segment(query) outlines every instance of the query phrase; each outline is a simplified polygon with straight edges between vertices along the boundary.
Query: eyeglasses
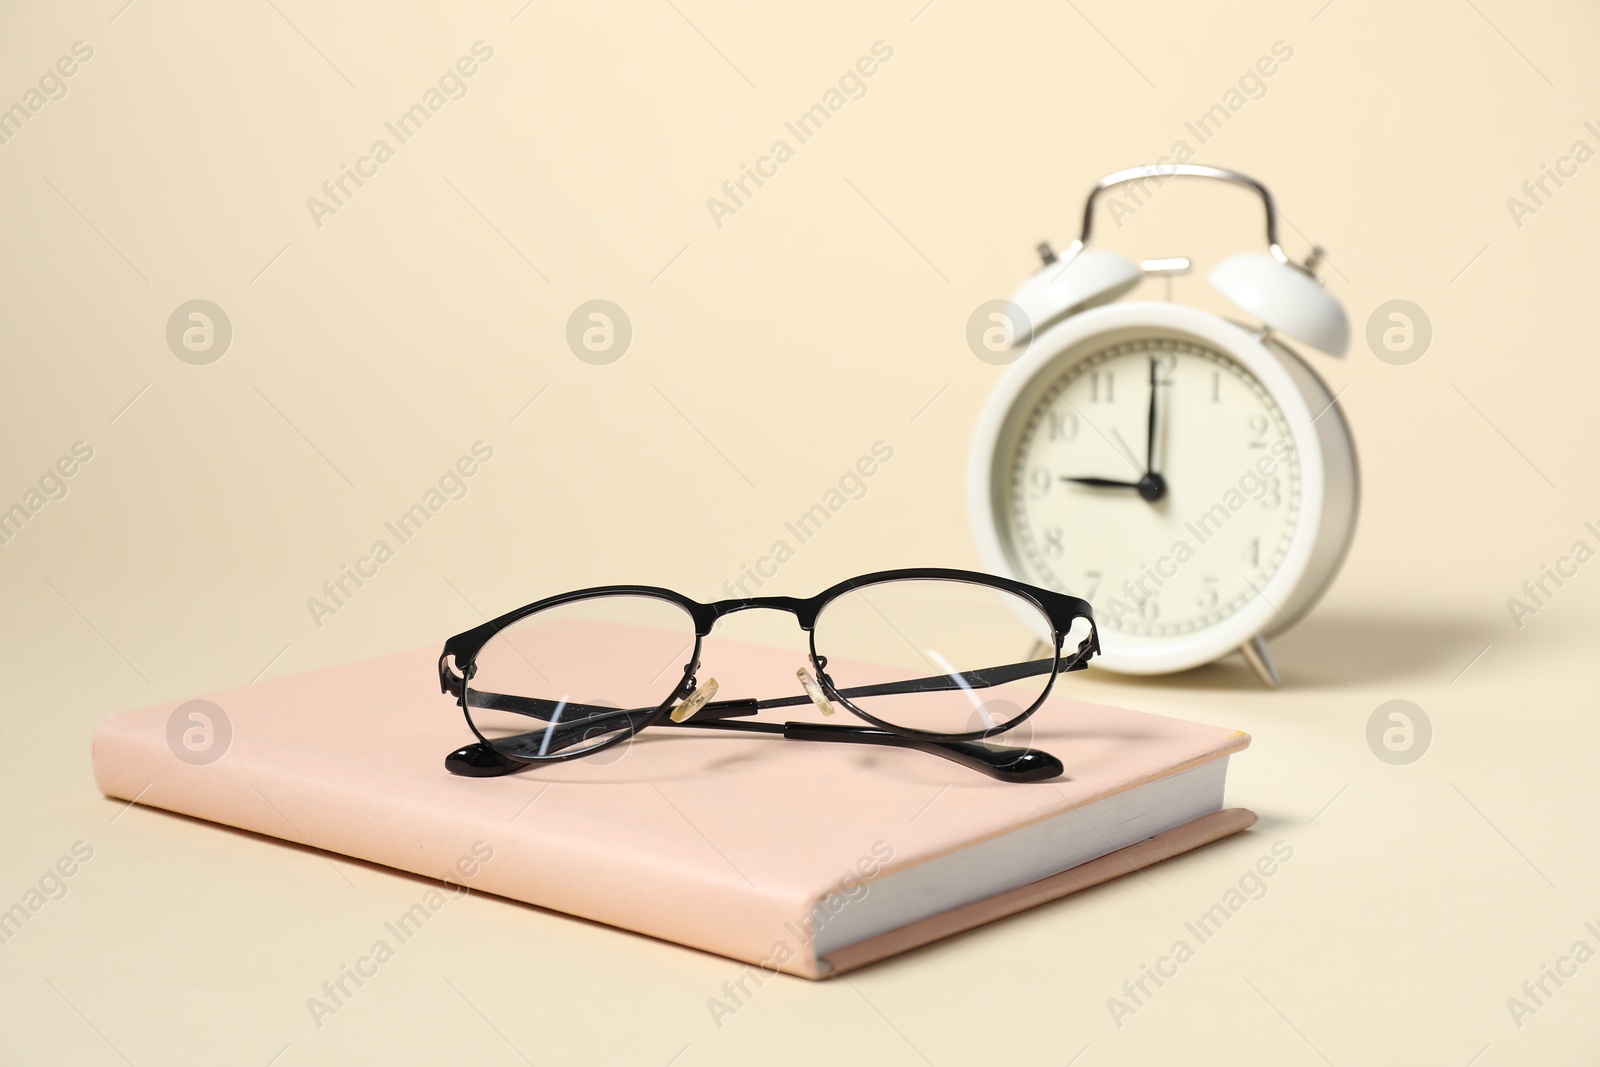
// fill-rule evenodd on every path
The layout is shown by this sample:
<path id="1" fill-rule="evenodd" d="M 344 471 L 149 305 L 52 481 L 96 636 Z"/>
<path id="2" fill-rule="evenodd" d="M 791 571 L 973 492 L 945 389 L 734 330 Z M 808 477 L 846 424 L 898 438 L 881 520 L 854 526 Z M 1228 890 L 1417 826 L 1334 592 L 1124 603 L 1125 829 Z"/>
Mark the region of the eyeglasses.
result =
<path id="1" fill-rule="evenodd" d="M 647 727 L 673 727 L 781 735 L 788 740 L 887 745 L 935 754 L 999 779 L 1024 783 L 1057 777 L 1064 765 L 1046 752 L 989 742 L 1029 719 L 1046 700 L 1060 672 L 1081 670 L 1100 649 L 1090 603 L 994 575 L 950 569 L 909 569 L 874 573 L 842 582 L 809 599 L 773 596 L 698 603 L 668 589 L 645 586 L 610 586 L 573 591 L 530 604 L 448 639 L 439 662 L 441 691 L 455 696 L 477 741 L 448 755 L 445 767 L 457 776 L 490 777 L 600 753 L 622 744 Z M 752 609 L 789 611 L 810 638 L 809 665 L 796 671 L 803 695 L 714 701 L 717 680 L 697 681 L 703 640 L 723 616 Z M 749 721 L 760 710 L 809 705 L 831 717 L 839 704 L 872 725 Z"/>

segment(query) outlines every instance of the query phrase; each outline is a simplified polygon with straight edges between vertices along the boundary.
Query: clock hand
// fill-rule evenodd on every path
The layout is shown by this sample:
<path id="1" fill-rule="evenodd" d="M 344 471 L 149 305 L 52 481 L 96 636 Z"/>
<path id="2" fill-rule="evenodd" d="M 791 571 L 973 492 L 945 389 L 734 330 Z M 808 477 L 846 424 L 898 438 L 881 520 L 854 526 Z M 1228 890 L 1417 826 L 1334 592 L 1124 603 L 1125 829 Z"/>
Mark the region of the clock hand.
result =
<path id="1" fill-rule="evenodd" d="M 1152 503 L 1166 495 L 1167 487 L 1162 475 L 1154 473 L 1147 473 L 1137 482 L 1130 482 L 1091 477 L 1060 476 L 1063 481 L 1093 488 L 1112 489 L 1135 489 L 1141 498 Z"/>
<path id="2" fill-rule="evenodd" d="M 1131 467 L 1142 474 L 1141 466 L 1135 458 L 1131 449 L 1115 427 L 1111 427 L 1109 432 L 1111 441 Z"/>
<path id="3" fill-rule="evenodd" d="M 1095 488 L 1136 489 L 1140 488 L 1140 483 L 1121 481 L 1092 477 L 1080 477 L 1062 476 L 1063 481 Z"/>
<path id="4" fill-rule="evenodd" d="M 1154 450 L 1156 438 L 1158 383 L 1158 367 L 1156 358 L 1152 355 L 1150 363 L 1150 391 L 1147 426 L 1147 457 L 1145 466 L 1146 476 L 1154 473 Z"/>

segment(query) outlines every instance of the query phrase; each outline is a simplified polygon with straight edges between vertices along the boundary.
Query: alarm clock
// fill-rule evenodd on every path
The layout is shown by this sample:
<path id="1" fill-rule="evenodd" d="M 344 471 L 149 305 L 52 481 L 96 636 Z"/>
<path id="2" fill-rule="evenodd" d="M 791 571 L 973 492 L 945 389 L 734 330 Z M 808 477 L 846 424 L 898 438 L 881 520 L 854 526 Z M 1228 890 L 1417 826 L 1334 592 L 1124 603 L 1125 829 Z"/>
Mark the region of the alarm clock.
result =
<path id="1" fill-rule="evenodd" d="M 994 317 L 1011 342 L 1002 357 L 1009 362 L 982 410 L 969 457 L 969 507 L 978 550 L 990 570 L 1091 601 L 1102 644 L 1095 666 L 1132 675 L 1187 670 L 1239 651 L 1265 686 L 1280 682 L 1265 641 L 1295 625 L 1331 584 L 1351 543 L 1358 511 L 1358 467 L 1351 435 L 1336 398 L 1292 343 L 1342 357 L 1350 329 L 1343 308 L 1315 276 L 1322 249 L 1295 263 L 1279 245 L 1273 198 L 1260 182 L 1231 171 L 1185 163 L 1136 167 L 1106 176 L 1088 193 L 1081 236 L 1059 256 L 1041 244 L 1042 266 Z M 1089 247 L 1096 198 L 1118 184 L 1195 176 L 1232 183 L 1256 193 L 1266 210 L 1266 251 L 1235 254 L 1212 269 L 1210 283 L 1254 321 L 1238 321 L 1167 301 L 1118 300 L 1150 275 L 1170 277 L 1190 269 L 1186 257 L 1134 263 L 1115 252 Z"/>

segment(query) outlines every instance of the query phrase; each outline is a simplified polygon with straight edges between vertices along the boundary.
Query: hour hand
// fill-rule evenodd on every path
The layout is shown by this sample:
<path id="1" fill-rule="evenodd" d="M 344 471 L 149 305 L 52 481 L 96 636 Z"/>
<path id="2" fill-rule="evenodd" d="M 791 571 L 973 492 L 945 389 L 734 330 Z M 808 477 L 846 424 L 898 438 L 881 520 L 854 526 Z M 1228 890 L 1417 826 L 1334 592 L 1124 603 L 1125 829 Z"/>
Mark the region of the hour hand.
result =
<path id="1" fill-rule="evenodd" d="M 1095 477 L 1081 477 L 1061 476 L 1063 481 L 1095 488 L 1124 489 L 1136 490 L 1140 489 L 1140 483 L 1136 482 L 1121 481 Z"/>
<path id="2" fill-rule="evenodd" d="M 1136 491 L 1141 498 L 1152 503 L 1162 498 L 1167 493 L 1167 486 L 1162 475 L 1154 473 L 1146 473 L 1138 482 L 1131 482 L 1091 477 L 1078 477 L 1062 476 L 1063 481 L 1093 488 L 1116 489 L 1130 489 Z"/>

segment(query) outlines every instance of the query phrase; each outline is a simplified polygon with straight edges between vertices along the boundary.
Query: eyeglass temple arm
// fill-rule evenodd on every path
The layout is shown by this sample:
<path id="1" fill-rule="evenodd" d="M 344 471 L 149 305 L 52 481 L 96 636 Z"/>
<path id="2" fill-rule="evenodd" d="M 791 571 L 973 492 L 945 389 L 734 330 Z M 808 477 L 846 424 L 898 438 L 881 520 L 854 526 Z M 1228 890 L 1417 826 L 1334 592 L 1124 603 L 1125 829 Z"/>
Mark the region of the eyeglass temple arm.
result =
<path id="1" fill-rule="evenodd" d="M 1056 658 L 1037 660 L 922 678 L 834 690 L 845 698 L 943 691 L 965 688 L 988 688 L 1049 672 L 1055 668 Z M 1086 669 L 1088 665 L 1084 650 L 1080 649 L 1069 658 L 1063 655 L 1061 671 L 1073 671 Z"/>
<path id="2" fill-rule="evenodd" d="M 1048 672 L 1057 665 L 1055 657 L 960 672 L 958 678 L 949 674 L 835 690 L 838 695 L 847 698 L 947 691 L 963 688 L 988 688 Z M 488 692 L 467 687 L 467 706 L 516 713 L 547 720 L 561 707 L 565 714 L 577 713 L 586 716 L 637 714 L 638 708 L 630 712 L 601 705 L 580 704 Z M 807 695 L 758 700 L 750 710 L 723 714 L 752 714 L 755 710 L 803 705 L 811 701 Z M 1090 649 L 1086 643 L 1069 656 L 1061 655 L 1063 671 L 1085 670 Z M 695 716 L 704 720 L 712 710 L 745 705 L 744 701 L 710 702 Z M 462 680 L 453 674 L 448 677 L 453 684 L 442 684 L 443 691 L 460 696 Z"/>
<path id="3" fill-rule="evenodd" d="M 910 749 L 942 757 L 1000 780 L 1022 783 L 1043 781 L 1055 778 L 1064 773 L 1064 766 L 1058 758 L 1041 750 L 1000 745 L 981 741 L 931 741 L 867 727 L 806 723 L 784 723 L 781 728 L 783 737 L 790 740 L 872 744 Z M 777 724 L 730 722 L 706 724 L 714 728 L 733 729 Z"/>
<path id="4" fill-rule="evenodd" d="M 1045 781 L 1063 774 L 1065 768 L 1058 758 L 1041 750 L 1005 746 L 979 741 L 940 742 L 910 737 L 873 728 L 795 722 L 783 723 L 701 720 L 708 713 L 720 711 L 727 716 L 754 714 L 757 700 L 723 702 L 724 708 L 709 703 L 693 720 L 679 724 L 664 719 L 659 725 L 782 735 L 787 740 L 869 744 L 904 748 L 939 756 L 999 780 L 1018 783 Z M 498 739 L 498 745 L 538 739 L 542 752 L 558 752 L 595 734 L 615 729 L 629 713 L 612 711 L 607 715 L 563 724 L 541 731 Z M 527 769 L 531 764 L 509 758 L 485 744 L 479 743 L 459 749 L 446 758 L 446 767 L 460 776 L 486 777 L 515 773 Z"/>

